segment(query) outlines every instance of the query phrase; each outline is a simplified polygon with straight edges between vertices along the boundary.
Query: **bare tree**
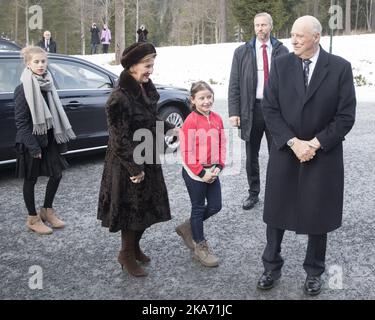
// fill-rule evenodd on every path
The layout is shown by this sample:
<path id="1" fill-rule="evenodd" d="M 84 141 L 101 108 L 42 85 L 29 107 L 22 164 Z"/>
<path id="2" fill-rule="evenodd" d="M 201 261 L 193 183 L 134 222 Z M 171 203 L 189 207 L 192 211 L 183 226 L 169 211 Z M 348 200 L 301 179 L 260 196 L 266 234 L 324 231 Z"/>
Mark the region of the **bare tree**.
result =
<path id="1" fill-rule="evenodd" d="M 15 24 L 14 29 L 15 27 L 14 38 L 17 43 L 18 41 L 18 0 L 16 0 L 15 3 Z"/>
<path id="2" fill-rule="evenodd" d="M 80 0 L 80 25 L 81 33 L 81 54 L 84 55 L 85 55 L 85 16 L 84 12 L 85 12 L 84 0 Z"/>
<path id="3" fill-rule="evenodd" d="M 356 11 L 355 26 L 355 32 L 357 32 L 358 23 L 359 11 L 360 5 L 359 0 L 356 0 Z"/>
<path id="4" fill-rule="evenodd" d="M 220 34 L 219 41 L 222 42 L 227 42 L 227 7 L 226 0 L 220 0 L 220 30 L 219 28 Z"/>
<path id="5" fill-rule="evenodd" d="M 318 18 L 319 16 L 319 0 L 314 0 L 313 3 L 313 15 Z"/>
<path id="6" fill-rule="evenodd" d="M 116 60 L 116 64 L 120 64 L 121 56 L 121 55 L 125 48 L 125 0 L 115 0 L 115 46 Z"/>
<path id="7" fill-rule="evenodd" d="M 367 29 L 370 33 L 372 30 L 372 14 L 373 4 L 373 0 L 366 0 L 365 9 L 366 21 Z"/>
<path id="8" fill-rule="evenodd" d="M 345 32 L 346 34 L 350 34 L 351 32 L 351 0 L 346 0 L 346 4 L 345 19 Z"/>

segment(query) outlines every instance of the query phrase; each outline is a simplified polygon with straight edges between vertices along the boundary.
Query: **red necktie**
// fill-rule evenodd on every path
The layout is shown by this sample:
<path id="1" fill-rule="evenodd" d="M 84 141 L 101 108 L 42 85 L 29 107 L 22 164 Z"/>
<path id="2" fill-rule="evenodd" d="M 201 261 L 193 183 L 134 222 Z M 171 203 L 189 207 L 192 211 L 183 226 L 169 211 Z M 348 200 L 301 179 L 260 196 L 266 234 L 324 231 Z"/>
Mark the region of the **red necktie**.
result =
<path id="1" fill-rule="evenodd" d="M 269 73 L 268 54 L 267 53 L 267 45 L 265 44 L 262 45 L 263 51 L 263 60 L 264 78 L 264 86 L 265 88 L 268 81 L 269 75 Z"/>

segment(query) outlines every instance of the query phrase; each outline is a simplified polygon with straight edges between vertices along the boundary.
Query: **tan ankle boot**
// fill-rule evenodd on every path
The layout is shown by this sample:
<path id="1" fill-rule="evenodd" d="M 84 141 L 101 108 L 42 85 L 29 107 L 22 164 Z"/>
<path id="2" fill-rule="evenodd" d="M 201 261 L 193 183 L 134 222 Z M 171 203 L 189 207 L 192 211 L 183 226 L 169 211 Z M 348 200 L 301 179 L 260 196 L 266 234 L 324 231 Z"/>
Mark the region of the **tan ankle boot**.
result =
<path id="1" fill-rule="evenodd" d="M 52 234 L 53 232 L 53 230 L 44 224 L 39 215 L 34 215 L 36 216 L 30 215 L 29 215 L 27 219 L 27 223 L 26 224 L 29 229 L 41 235 L 45 235 Z"/>
<path id="2" fill-rule="evenodd" d="M 207 241 L 202 241 L 201 243 L 197 244 L 195 244 L 194 254 L 194 258 L 201 262 L 204 266 L 209 267 L 214 267 L 218 266 L 218 258 L 213 254 L 211 249 L 208 244 Z"/>
<path id="3" fill-rule="evenodd" d="M 192 237 L 192 231 L 191 229 L 190 218 L 183 223 L 181 225 L 177 226 L 175 230 L 179 236 L 181 236 L 185 244 L 189 249 L 194 250 L 195 245 L 194 241 Z"/>
<path id="4" fill-rule="evenodd" d="M 40 214 L 41 219 L 44 221 L 46 221 L 51 224 L 53 228 L 63 228 L 65 225 L 65 223 L 57 217 L 55 212 L 54 209 L 50 208 L 45 208 L 41 207 Z"/>

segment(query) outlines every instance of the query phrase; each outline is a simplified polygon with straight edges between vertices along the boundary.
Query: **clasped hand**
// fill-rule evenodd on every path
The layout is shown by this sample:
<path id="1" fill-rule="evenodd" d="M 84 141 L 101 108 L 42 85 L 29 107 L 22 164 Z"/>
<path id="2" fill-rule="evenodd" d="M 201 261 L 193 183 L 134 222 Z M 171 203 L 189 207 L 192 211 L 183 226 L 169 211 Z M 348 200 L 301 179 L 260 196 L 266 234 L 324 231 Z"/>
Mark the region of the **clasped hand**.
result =
<path id="1" fill-rule="evenodd" d="M 214 182 L 217 178 L 220 172 L 220 169 L 218 168 L 213 168 L 215 169 L 207 170 L 206 170 L 205 174 L 202 179 L 203 179 L 203 181 L 210 184 Z"/>
<path id="2" fill-rule="evenodd" d="M 130 177 L 130 179 L 133 183 L 137 184 L 144 180 L 145 173 L 142 171 L 141 173 L 136 176 L 134 176 Z"/>
<path id="3" fill-rule="evenodd" d="M 315 138 L 309 141 L 301 140 L 297 138 L 295 138 L 295 142 L 291 149 L 294 153 L 301 163 L 307 162 L 313 159 L 316 154 L 316 152 L 320 147 L 320 145 L 317 139 Z"/>

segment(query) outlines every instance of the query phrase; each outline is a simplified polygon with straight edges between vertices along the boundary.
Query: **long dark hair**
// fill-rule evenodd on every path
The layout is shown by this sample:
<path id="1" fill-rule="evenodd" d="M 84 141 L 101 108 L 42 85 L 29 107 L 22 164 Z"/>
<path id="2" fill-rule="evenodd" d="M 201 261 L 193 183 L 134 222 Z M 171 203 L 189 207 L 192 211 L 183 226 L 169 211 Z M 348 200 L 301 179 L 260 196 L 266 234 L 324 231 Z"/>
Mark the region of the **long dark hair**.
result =
<path id="1" fill-rule="evenodd" d="M 192 85 L 190 91 L 190 98 L 192 98 L 196 97 L 195 96 L 199 91 L 208 90 L 212 93 L 212 94 L 214 98 L 214 92 L 210 85 L 208 84 L 204 81 L 199 81 L 192 83 Z M 190 106 L 192 110 L 196 110 L 196 106 L 191 102 L 191 99 L 190 100 Z"/>

